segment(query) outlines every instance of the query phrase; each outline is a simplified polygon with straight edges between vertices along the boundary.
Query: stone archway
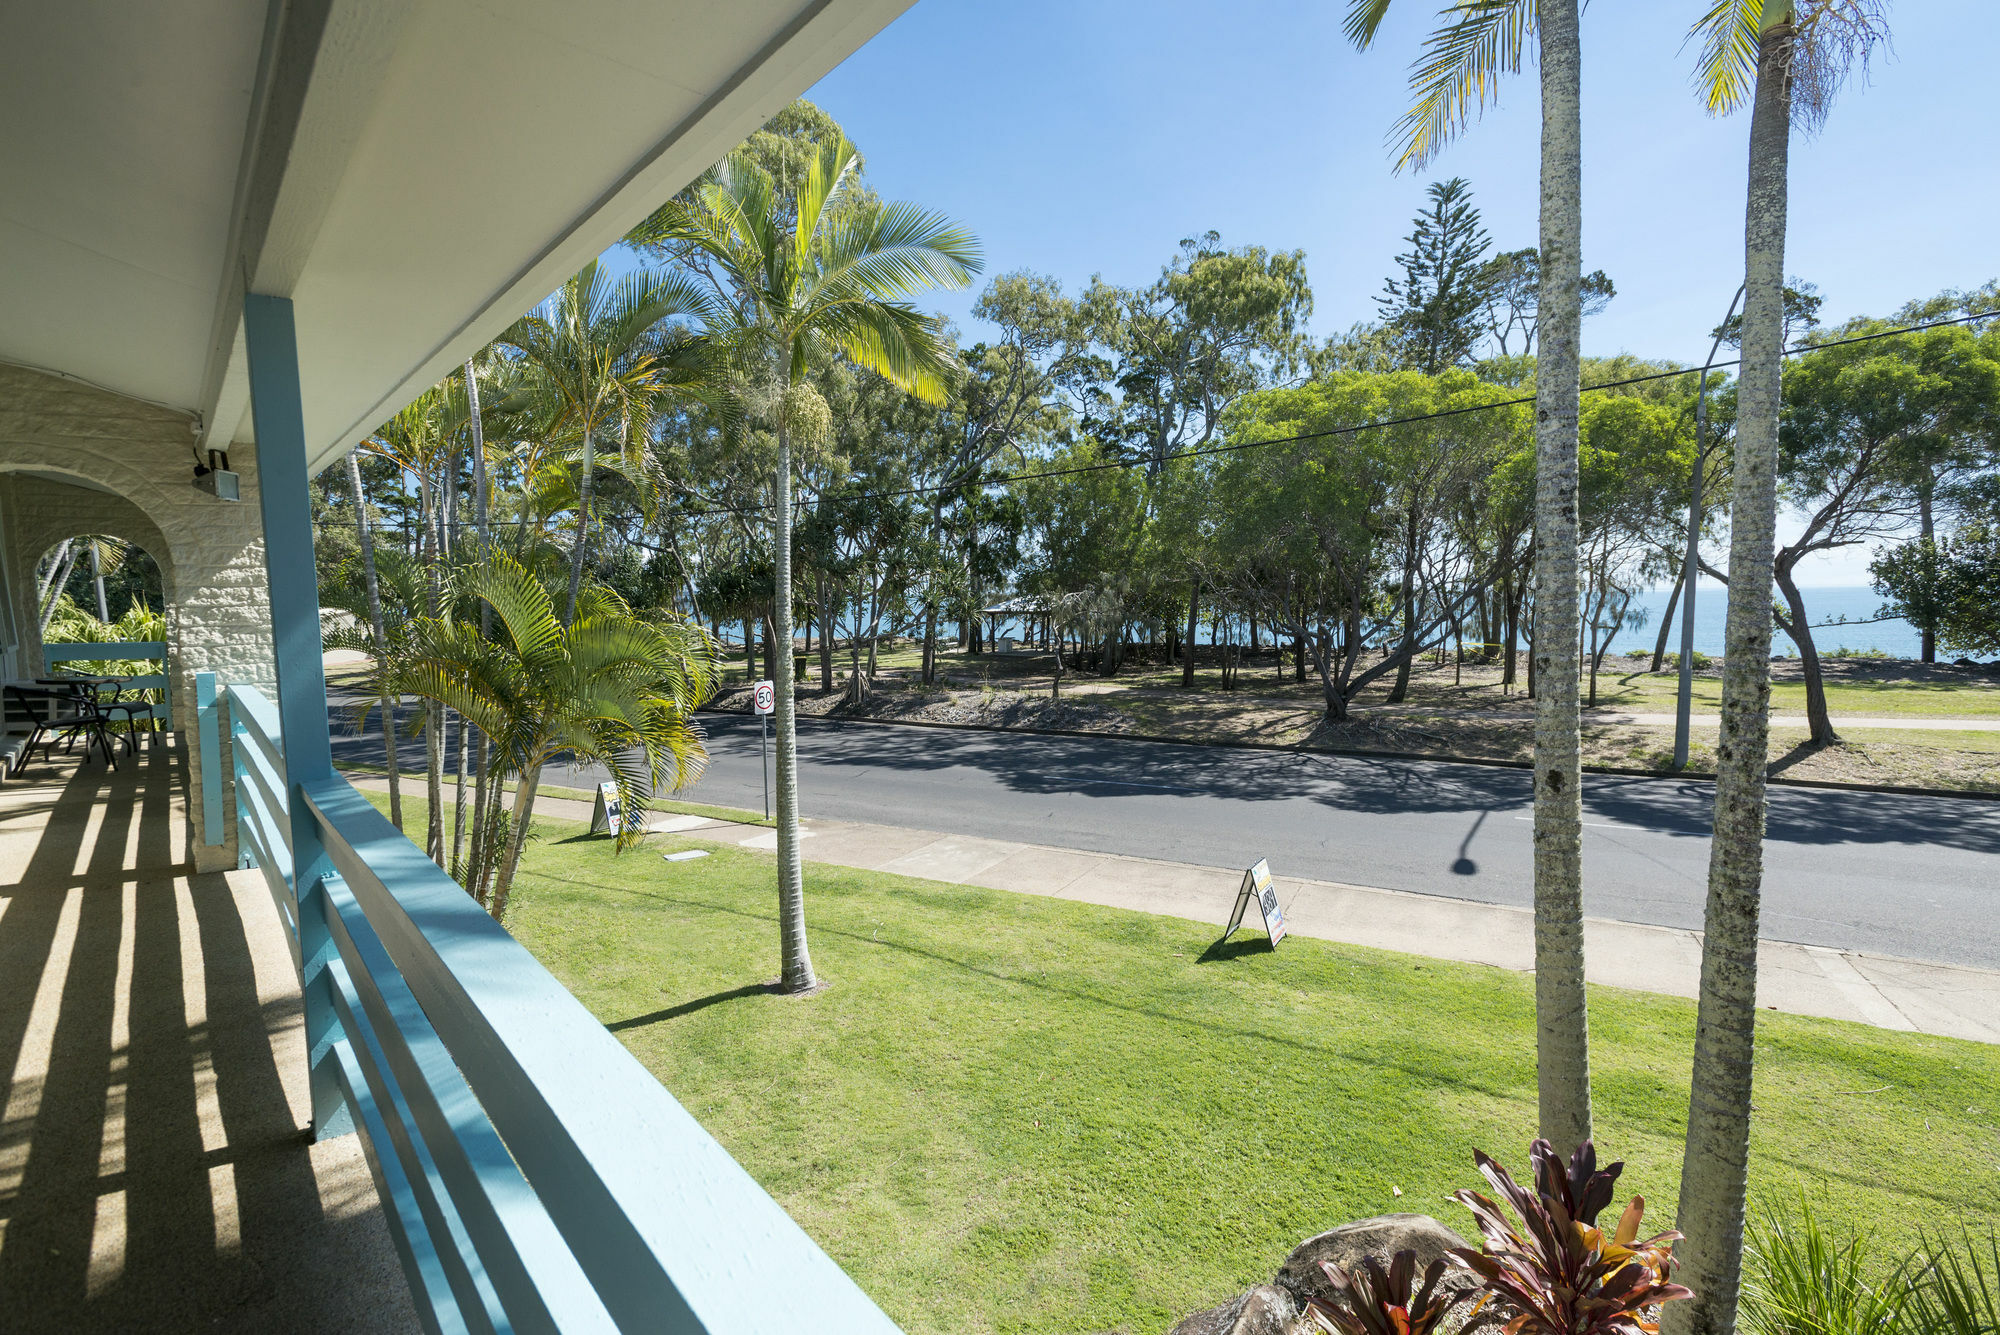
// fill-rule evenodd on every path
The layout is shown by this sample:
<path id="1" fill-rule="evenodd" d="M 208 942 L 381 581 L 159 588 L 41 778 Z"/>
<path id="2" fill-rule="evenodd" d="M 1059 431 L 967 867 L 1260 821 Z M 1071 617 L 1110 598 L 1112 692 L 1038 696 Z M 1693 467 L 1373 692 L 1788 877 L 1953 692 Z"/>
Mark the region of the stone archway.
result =
<path id="1" fill-rule="evenodd" d="M 49 617 L 56 593 L 66 591 L 77 609 L 106 624 L 116 624 L 130 607 L 144 606 L 150 612 L 163 615 L 170 601 L 164 560 L 146 545 L 118 534 L 96 531 L 73 535 L 48 547 L 31 563 L 36 594 L 42 601 L 40 616 Z M 100 607 L 95 586 L 101 584 L 106 599 Z M 54 587 L 58 575 L 63 576 L 64 590 Z"/>
<path id="2" fill-rule="evenodd" d="M 209 670 L 225 681 L 273 687 L 275 675 L 254 447 L 239 446 L 231 455 L 241 481 L 241 501 L 222 501 L 193 486 L 193 437 L 189 416 L 66 379 L 0 363 L 0 574 L 7 591 L 0 603 L 0 637 L 12 636 L 18 668 L 41 669 L 41 649 L 34 597 L 34 562 L 47 547 L 67 537 L 96 533 L 122 538 L 150 552 L 159 568 L 166 597 L 172 709 L 177 728 L 187 729 L 195 718 L 194 675 Z M 202 791 L 199 746 L 183 748 L 189 769 L 190 813 L 200 831 Z M 196 860 L 205 867 L 234 865 L 233 820 L 224 846 L 204 847 L 196 840 Z"/>
<path id="3" fill-rule="evenodd" d="M 0 650 L 12 657 L 16 675 L 38 675 L 46 666 L 42 658 L 36 573 L 41 557 L 60 541 L 97 534 L 116 538 L 150 555 L 160 573 L 170 645 L 178 641 L 178 580 L 170 542 L 155 523 L 135 505 L 112 492 L 57 480 L 43 472 L 0 471 L 0 555 L 7 591 L 7 614 L 0 626 Z"/>

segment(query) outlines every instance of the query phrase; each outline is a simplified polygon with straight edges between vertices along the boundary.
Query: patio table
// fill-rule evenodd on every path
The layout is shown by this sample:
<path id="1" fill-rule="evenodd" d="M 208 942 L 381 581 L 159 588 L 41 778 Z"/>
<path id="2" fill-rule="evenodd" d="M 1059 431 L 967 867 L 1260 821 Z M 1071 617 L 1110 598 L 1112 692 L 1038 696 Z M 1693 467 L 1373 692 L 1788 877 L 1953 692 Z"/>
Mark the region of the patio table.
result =
<path id="1" fill-rule="evenodd" d="M 151 702 L 138 699 L 123 700 L 119 697 L 129 684 L 139 679 L 132 675 L 84 674 L 58 673 L 54 675 L 35 679 L 37 686 L 50 688 L 67 687 L 87 692 L 90 702 L 97 711 L 104 714 L 122 713 L 128 726 L 124 740 L 127 754 L 137 753 L 135 736 L 141 716 L 146 720 L 149 737 L 155 730 L 154 706 Z"/>

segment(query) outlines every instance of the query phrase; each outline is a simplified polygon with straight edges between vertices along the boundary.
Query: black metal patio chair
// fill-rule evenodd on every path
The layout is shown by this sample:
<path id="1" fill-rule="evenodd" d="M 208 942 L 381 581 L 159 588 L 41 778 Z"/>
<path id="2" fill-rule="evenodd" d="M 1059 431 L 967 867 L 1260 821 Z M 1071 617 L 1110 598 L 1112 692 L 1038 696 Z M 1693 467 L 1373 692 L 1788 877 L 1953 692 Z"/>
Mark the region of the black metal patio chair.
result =
<path id="1" fill-rule="evenodd" d="M 51 752 L 58 741 L 65 743 L 66 753 L 80 734 L 86 739 L 86 759 L 92 746 L 101 746 L 109 769 L 116 769 L 115 753 L 107 729 L 108 718 L 88 693 L 75 689 L 75 684 L 39 685 L 32 687 L 9 685 L 4 687 L 9 714 L 16 714 L 32 726 L 27 742 L 15 754 L 10 772 L 16 778 L 24 771 L 38 745 Z"/>

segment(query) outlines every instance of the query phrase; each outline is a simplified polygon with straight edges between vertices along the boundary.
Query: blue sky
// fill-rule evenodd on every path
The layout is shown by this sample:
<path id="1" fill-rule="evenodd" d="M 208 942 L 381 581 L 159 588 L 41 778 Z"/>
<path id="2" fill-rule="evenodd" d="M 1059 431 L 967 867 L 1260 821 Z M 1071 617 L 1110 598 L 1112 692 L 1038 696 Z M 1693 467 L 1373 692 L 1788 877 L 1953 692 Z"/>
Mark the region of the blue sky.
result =
<path id="1" fill-rule="evenodd" d="M 1376 296 L 1429 180 L 1466 176 L 1498 248 L 1536 243 L 1538 104 L 1532 66 L 1504 84 L 1502 98 L 1423 174 L 1395 174 L 1384 136 L 1406 102 L 1405 71 L 1439 2 L 1401 4 L 1370 53 L 1354 53 L 1339 32 L 1346 1 L 1212 0 L 922 0 L 808 94 L 843 123 L 866 157 L 877 190 L 944 210 L 982 238 L 989 275 L 1025 268 L 1052 275 L 1075 291 L 1097 273 L 1120 285 L 1150 282 L 1181 238 L 1213 228 L 1229 243 L 1304 249 L 1316 297 L 1314 332 L 1327 335 L 1374 314 Z M 1794 139 L 1788 270 L 1820 285 L 1829 319 L 1889 311 L 1908 299 L 2000 275 L 1992 61 L 2000 49 L 2000 0 L 1907 0 L 1890 11 L 1895 41 L 1865 86 L 1849 86 L 1820 135 Z M 1740 279 L 1747 115 L 1711 120 L 1692 92 L 1685 30 L 1706 0 L 1596 0 L 1583 14 L 1585 266 L 1608 271 L 1620 295 L 1585 328 L 1585 351 L 1698 360 Z M 1821 563 L 1815 583 L 1865 583 L 1866 552 Z M 970 292 L 942 294 L 933 302 L 974 339 Z"/>

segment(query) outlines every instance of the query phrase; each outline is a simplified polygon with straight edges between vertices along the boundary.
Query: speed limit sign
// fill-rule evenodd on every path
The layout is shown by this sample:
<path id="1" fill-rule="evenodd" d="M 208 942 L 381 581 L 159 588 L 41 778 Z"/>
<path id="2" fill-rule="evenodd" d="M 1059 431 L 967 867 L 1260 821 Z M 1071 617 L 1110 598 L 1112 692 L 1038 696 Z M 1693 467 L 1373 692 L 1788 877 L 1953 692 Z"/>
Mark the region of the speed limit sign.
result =
<path id="1" fill-rule="evenodd" d="M 755 683 L 753 697 L 754 712 L 759 715 L 771 715 L 775 709 L 775 685 L 773 681 L 766 680 Z"/>

